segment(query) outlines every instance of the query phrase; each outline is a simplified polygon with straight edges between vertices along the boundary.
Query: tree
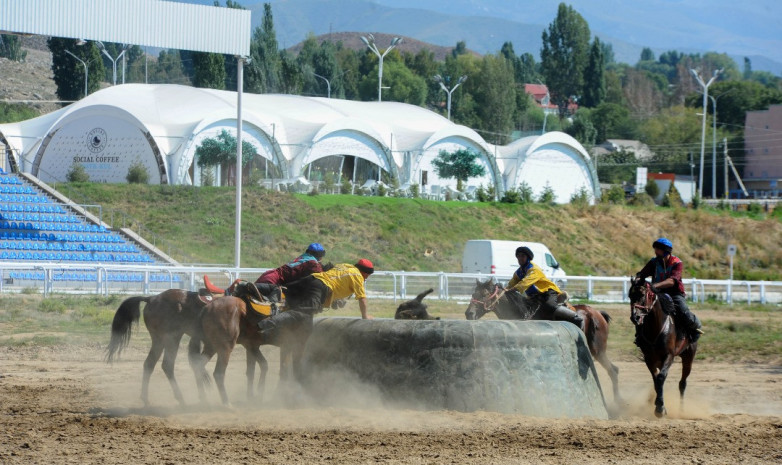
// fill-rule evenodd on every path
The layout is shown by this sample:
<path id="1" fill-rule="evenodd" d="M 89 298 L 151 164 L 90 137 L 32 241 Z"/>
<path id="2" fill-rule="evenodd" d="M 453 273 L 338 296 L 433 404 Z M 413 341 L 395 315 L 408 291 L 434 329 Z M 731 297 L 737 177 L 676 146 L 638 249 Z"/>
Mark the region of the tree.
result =
<path id="1" fill-rule="evenodd" d="M 427 93 L 426 83 L 423 78 L 415 75 L 402 62 L 385 60 L 384 63 L 383 85 L 390 88 L 383 90 L 383 101 L 394 101 L 408 103 L 414 105 L 423 105 L 425 101 Z M 360 85 L 360 91 L 363 100 L 369 101 L 377 99 L 377 88 L 378 72 L 376 66 L 374 70 L 364 77 Z"/>
<path id="2" fill-rule="evenodd" d="M 223 128 L 216 138 L 205 138 L 196 149 L 195 153 L 198 165 L 201 167 L 217 165 L 236 162 L 236 148 L 237 138 Z M 258 155 L 256 148 L 250 143 L 243 139 L 242 144 L 242 167 L 246 166 L 252 159 Z"/>
<path id="3" fill-rule="evenodd" d="M 0 124 L 17 122 L 38 117 L 39 113 L 31 107 L 23 104 L 12 104 L 0 102 Z"/>
<path id="4" fill-rule="evenodd" d="M 27 51 L 21 48 L 21 40 L 18 36 L 10 34 L 0 34 L 0 57 L 10 59 L 8 60 L 14 61 L 23 62 L 27 55 Z"/>
<path id="5" fill-rule="evenodd" d="M 616 138 L 623 139 L 633 139 L 637 138 L 637 130 L 636 123 L 631 117 L 629 110 L 624 106 L 613 103 L 603 102 L 595 108 L 590 111 L 590 119 L 597 132 L 596 135 L 596 142 L 601 143 L 608 139 Z"/>
<path id="6" fill-rule="evenodd" d="M 590 119 L 590 111 L 586 108 L 580 108 L 573 117 L 573 122 L 566 130 L 566 132 L 577 140 L 588 149 L 595 145 L 597 132 L 594 127 Z"/>
<path id="7" fill-rule="evenodd" d="M 751 81 L 728 81 L 714 83 L 709 90 L 709 94 L 713 96 L 719 96 L 717 112 L 718 121 L 720 125 L 726 125 L 730 127 L 739 127 L 744 125 L 746 112 L 750 111 L 767 109 L 768 105 L 782 103 L 782 91 L 768 88 L 757 82 Z M 701 109 L 702 104 L 702 94 L 692 94 L 686 98 L 686 106 Z M 713 106 L 710 100 L 706 110 L 713 115 Z"/>
<path id="8" fill-rule="evenodd" d="M 589 26 L 582 16 L 570 6 L 560 2 L 558 9 L 557 17 L 542 34 L 542 47 L 541 51 L 542 71 L 551 94 L 552 100 L 559 108 L 560 119 L 566 116 L 568 104 L 572 96 L 580 95 L 584 86 L 584 70 L 587 64 L 590 35 Z"/>
<path id="9" fill-rule="evenodd" d="M 604 102 L 606 95 L 606 85 L 604 73 L 605 67 L 602 44 L 596 36 L 590 49 L 589 58 L 584 77 L 584 89 L 579 103 L 584 106 L 589 108 L 593 108 Z"/>
<path id="10" fill-rule="evenodd" d="M 514 78 L 512 65 L 501 56 L 486 55 L 481 62 L 480 73 L 473 79 L 480 84 L 474 87 L 472 92 L 476 103 L 476 111 L 481 129 L 494 133 L 492 137 L 496 142 L 502 144 L 507 143 L 506 136 L 512 129 L 517 104 Z"/>
<path id="11" fill-rule="evenodd" d="M 457 190 L 461 191 L 464 183 L 470 178 L 485 175 L 485 168 L 474 161 L 480 156 L 476 153 L 466 149 L 460 149 L 451 153 L 441 149 L 438 155 L 432 162 L 439 177 L 444 179 L 457 178 Z"/>
<path id="12" fill-rule="evenodd" d="M 279 52 L 271 7 L 270 3 L 264 3 L 264 12 L 261 26 L 254 29 L 250 51 L 251 61 L 248 65 L 245 75 L 245 89 L 250 92 L 259 93 L 279 92 L 282 85 L 281 73 L 282 69 L 281 56 Z"/>
<path id="13" fill-rule="evenodd" d="M 674 172 L 680 174 L 690 174 L 689 159 L 689 152 L 699 149 L 701 138 L 701 119 L 692 117 L 692 110 L 681 106 L 663 109 L 660 113 L 645 121 L 639 129 L 642 141 L 650 146 L 655 154 L 652 161 L 656 170 Z"/>
<path id="14" fill-rule="evenodd" d="M 453 58 L 457 58 L 458 56 L 467 54 L 468 53 L 465 41 L 458 41 L 455 47 L 452 49 L 451 54 Z"/>
<path id="15" fill-rule="evenodd" d="M 544 185 L 544 188 L 539 197 L 538 202 L 542 204 L 553 205 L 556 201 L 557 196 L 555 192 L 548 182 Z"/>
<path id="16" fill-rule="evenodd" d="M 651 197 L 652 199 L 656 199 L 659 194 L 659 187 L 654 179 L 648 179 L 644 189 L 645 193 Z"/>
<path id="17" fill-rule="evenodd" d="M 82 46 L 76 46 L 77 40 L 64 38 L 50 37 L 47 42 L 49 48 L 52 54 L 52 70 L 55 83 L 57 87 L 57 95 L 62 100 L 77 100 L 84 97 L 84 67 L 80 62 L 66 52 L 68 50 L 86 63 L 89 71 L 88 82 L 88 93 L 98 90 L 104 75 L 104 68 L 100 51 L 92 41 Z"/>
<path id="18" fill-rule="evenodd" d="M 640 61 L 642 62 L 647 61 L 653 61 L 655 60 L 655 56 L 653 51 L 648 47 L 644 47 L 642 50 L 640 57 Z"/>
<path id="19" fill-rule="evenodd" d="M 634 182 L 637 168 L 640 164 L 633 152 L 622 149 L 599 156 L 597 172 L 598 178 L 601 183 L 618 184 L 624 182 Z"/>
<path id="20" fill-rule="evenodd" d="M 186 76 L 179 50 L 161 50 L 156 61 L 151 64 L 149 72 L 149 83 L 168 83 L 186 85 L 190 85 L 190 79 Z"/>
<path id="21" fill-rule="evenodd" d="M 196 87 L 217 89 L 221 90 L 225 88 L 226 74 L 224 63 L 225 60 L 223 54 L 200 52 L 193 52 L 192 55 L 194 71 L 193 80 L 193 85 Z"/>

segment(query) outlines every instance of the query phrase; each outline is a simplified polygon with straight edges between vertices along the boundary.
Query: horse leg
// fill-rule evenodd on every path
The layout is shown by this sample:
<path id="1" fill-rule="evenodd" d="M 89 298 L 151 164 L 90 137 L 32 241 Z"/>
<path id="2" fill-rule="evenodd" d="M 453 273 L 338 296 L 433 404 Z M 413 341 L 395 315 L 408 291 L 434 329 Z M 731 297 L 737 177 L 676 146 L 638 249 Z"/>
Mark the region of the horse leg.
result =
<path id="1" fill-rule="evenodd" d="M 143 372 L 142 385 L 141 398 L 145 406 L 149 406 L 148 391 L 150 379 L 155 366 L 163 353 L 164 347 L 163 341 L 160 338 L 152 337 L 152 345 L 143 366 Z"/>
<path id="2" fill-rule="evenodd" d="M 684 409 L 684 394 L 686 389 L 687 383 L 687 379 L 691 371 L 692 366 L 695 354 L 695 351 L 690 347 L 681 354 L 682 364 L 682 374 L 681 378 L 679 382 L 680 402 L 680 414 Z"/>
<path id="3" fill-rule="evenodd" d="M 619 369 L 611 362 L 607 356 L 607 354 L 604 350 L 597 354 L 598 361 L 608 373 L 611 379 L 613 389 L 614 403 L 620 403 L 622 399 L 619 392 L 618 381 L 618 377 Z"/>
<path id="4" fill-rule="evenodd" d="M 224 347 L 219 351 L 213 375 L 221 397 L 221 399 L 224 405 L 230 407 L 230 405 L 225 387 L 225 374 L 233 346 Z"/>
<path id="5" fill-rule="evenodd" d="M 181 334 L 173 337 L 166 338 L 164 353 L 163 357 L 162 368 L 168 379 L 176 399 L 182 407 L 185 403 L 182 394 L 175 377 L 174 368 L 177 354 L 182 335 Z"/>
<path id="6" fill-rule="evenodd" d="M 254 382 L 255 366 L 257 361 L 256 358 L 257 355 L 251 346 L 245 344 L 246 356 L 246 371 L 247 393 L 247 399 L 250 400 L 253 398 L 254 392 L 253 386 Z"/>
<path id="7" fill-rule="evenodd" d="M 260 396 L 260 400 L 263 400 L 263 395 L 265 388 L 266 377 L 268 372 L 268 362 L 261 352 L 259 346 L 254 349 L 255 353 L 255 357 L 260 369 L 260 373 L 257 390 Z"/>
<path id="8" fill-rule="evenodd" d="M 655 405 L 655 416 L 659 418 L 667 415 L 667 411 L 664 405 L 663 392 L 663 386 L 667 377 L 668 372 L 673 360 L 673 355 L 668 353 L 661 369 L 654 375 L 654 382 L 656 394 Z"/>
<path id="9" fill-rule="evenodd" d="M 201 353 L 201 340 L 195 337 L 191 337 L 188 347 L 188 359 L 192 370 L 193 370 L 198 391 L 199 399 L 202 403 L 206 401 L 205 386 L 209 386 L 210 379 L 205 369 L 206 361 Z"/>

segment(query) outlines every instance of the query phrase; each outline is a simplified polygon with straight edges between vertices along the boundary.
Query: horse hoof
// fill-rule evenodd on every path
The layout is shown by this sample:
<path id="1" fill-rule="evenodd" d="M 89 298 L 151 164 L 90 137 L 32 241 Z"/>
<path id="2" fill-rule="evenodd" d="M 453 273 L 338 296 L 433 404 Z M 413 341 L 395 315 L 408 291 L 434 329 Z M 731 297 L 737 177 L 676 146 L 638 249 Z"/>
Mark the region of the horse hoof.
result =
<path id="1" fill-rule="evenodd" d="M 657 418 L 661 418 L 667 415 L 667 410 L 664 408 L 666 407 L 660 407 L 655 409 L 655 415 Z"/>

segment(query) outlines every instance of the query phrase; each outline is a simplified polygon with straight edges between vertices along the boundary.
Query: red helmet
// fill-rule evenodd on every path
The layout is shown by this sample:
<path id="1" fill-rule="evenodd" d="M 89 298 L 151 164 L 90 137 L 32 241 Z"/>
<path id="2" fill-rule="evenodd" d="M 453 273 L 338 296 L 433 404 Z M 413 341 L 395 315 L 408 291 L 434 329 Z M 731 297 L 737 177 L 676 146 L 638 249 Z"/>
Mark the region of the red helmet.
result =
<path id="1" fill-rule="evenodd" d="M 371 261 L 367 259 L 360 259 L 355 265 L 359 270 L 363 272 L 368 274 L 372 274 L 374 271 L 374 267 Z"/>

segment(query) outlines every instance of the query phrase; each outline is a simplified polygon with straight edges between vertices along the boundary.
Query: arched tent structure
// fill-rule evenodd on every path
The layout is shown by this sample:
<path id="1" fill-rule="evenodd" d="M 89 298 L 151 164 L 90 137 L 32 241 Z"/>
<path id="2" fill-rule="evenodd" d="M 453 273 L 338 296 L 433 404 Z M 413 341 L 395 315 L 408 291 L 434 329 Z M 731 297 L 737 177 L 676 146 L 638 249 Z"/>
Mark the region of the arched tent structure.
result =
<path id="1" fill-rule="evenodd" d="M 466 149 L 478 154 L 477 161 L 485 167 L 485 176 L 468 180 L 467 186 L 493 185 L 498 193 L 525 181 L 538 191 L 547 182 L 555 188 L 560 202 L 567 202 L 571 194 L 584 186 L 599 197 L 598 185 L 587 154 L 577 141 L 562 133 L 549 133 L 541 137 L 521 139 L 508 146 L 489 145 L 472 129 L 455 124 L 435 113 L 420 107 L 396 102 L 364 102 L 275 94 L 246 94 L 243 102 L 242 139 L 252 144 L 271 175 L 290 180 L 311 174 L 311 167 L 319 164 L 337 170 L 348 179 L 361 183 L 368 178 L 355 179 L 358 163 L 387 184 L 393 176 L 401 184 L 421 184 L 425 171 L 428 185 L 455 186 L 456 180 L 438 179 L 431 163 L 441 150 L 451 151 Z M 200 184 L 195 151 L 206 137 L 215 137 L 223 130 L 236 135 L 235 92 L 170 85 L 125 84 L 103 89 L 63 109 L 24 122 L 0 125 L 0 139 L 20 169 L 48 181 L 62 181 L 74 162 L 82 163 L 95 181 L 124 182 L 130 164 L 140 162 L 149 170 L 151 183 Z"/>
<path id="2" fill-rule="evenodd" d="M 518 188 L 524 183 L 532 189 L 533 195 L 538 196 L 548 186 L 554 191 L 556 203 L 568 203 L 573 195 L 584 189 L 591 195 L 590 203 L 600 198 L 600 188 L 595 169 L 589 155 L 579 142 L 567 134 L 560 132 L 551 132 L 538 136 L 532 136 L 520 139 L 507 146 L 498 147 L 498 163 L 502 166 L 505 188 Z"/>

